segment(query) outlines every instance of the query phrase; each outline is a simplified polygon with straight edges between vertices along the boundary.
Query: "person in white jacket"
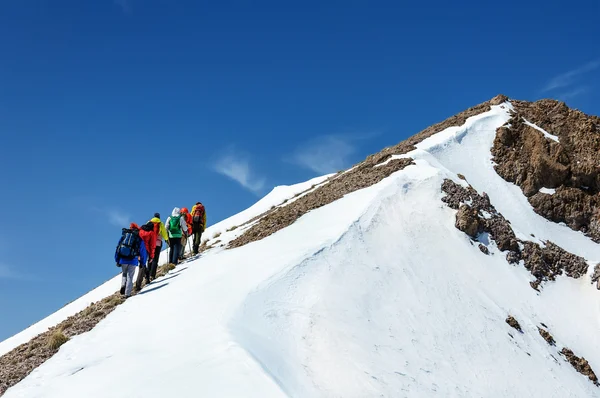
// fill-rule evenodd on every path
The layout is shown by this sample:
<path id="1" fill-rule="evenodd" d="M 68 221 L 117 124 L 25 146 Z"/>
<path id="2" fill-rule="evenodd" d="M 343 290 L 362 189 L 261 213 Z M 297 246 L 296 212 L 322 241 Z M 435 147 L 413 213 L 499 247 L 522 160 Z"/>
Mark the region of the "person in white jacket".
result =
<path id="1" fill-rule="evenodd" d="M 186 220 L 180 213 L 180 209 L 176 206 L 172 212 L 171 216 L 168 217 L 165 223 L 169 238 L 169 244 L 170 248 L 169 255 L 169 263 L 177 265 L 180 253 L 182 253 L 183 247 L 182 249 L 181 239 L 184 234 L 187 236 L 189 235 Z"/>

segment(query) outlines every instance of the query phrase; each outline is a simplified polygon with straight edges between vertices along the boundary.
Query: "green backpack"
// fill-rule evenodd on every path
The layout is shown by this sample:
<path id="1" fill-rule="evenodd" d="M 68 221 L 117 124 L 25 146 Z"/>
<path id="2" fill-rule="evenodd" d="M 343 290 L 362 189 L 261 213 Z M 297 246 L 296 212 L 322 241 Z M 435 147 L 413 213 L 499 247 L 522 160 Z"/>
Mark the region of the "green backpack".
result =
<path id="1" fill-rule="evenodd" d="M 182 235 L 182 232 L 180 222 L 181 215 L 177 216 L 173 217 L 171 217 L 169 221 L 169 227 L 168 225 L 169 232 L 173 237 L 177 237 Z"/>

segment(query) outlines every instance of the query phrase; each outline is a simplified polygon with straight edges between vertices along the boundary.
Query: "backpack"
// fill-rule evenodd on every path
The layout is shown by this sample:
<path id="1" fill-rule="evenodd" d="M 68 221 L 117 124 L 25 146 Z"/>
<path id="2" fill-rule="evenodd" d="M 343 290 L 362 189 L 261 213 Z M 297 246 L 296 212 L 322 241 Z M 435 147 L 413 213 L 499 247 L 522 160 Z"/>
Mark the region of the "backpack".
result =
<path id="1" fill-rule="evenodd" d="M 168 224 L 169 232 L 173 235 L 177 235 L 182 234 L 182 232 L 180 222 L 181 215 L 177 216 L 172 216 L 169 221 L 169 226 Z"/>
<path id="2" fill-rule="evenodd" d="M 154 230 L 155 224 L 150 221 L 146 224 L 145 224 L 140 228 L 145 231 L 150 232 Z"/>
<path id="3" fill-rule="evenodd" d="M 192 221 L 194 222 L 192 223 L 197 225 L 202 223 L 205 211 L 205 207 L 201 204 L 197 204 L 194 210 Z"/>
<path id="4" fill-rule="evenodd" d="M 122 236 L 116 249 L 117 257 L 120 259 L 131 260 L 135 258 L 140 255 L 140 248 L 141 238 L 139 237 L 139 233 L 137 229 L 132 229 L 122 228 Z"/>

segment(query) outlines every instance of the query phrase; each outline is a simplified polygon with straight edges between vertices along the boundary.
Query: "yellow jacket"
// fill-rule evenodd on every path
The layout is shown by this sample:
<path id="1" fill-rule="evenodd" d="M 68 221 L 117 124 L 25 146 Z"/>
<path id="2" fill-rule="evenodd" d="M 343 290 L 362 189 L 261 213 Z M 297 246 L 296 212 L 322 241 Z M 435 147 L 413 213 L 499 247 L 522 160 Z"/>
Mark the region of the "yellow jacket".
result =
<path id="1" fill-rule="evenodd" d="M 202 231 L 204 231 L 206 228 L 206 209 L 205 209 L 202 221 L 201 223 L 202 227 Z M 193 216 L 196 206 L 197 205 L 194 205 L 190 213 Z"/>
<path id="2" fill-rule="evenodd" d="M 161 224 L 160 225 L 160 234 L 165 241 L 166 242 L 168 243 L 169 242 L 169 238 L 165 227 L 163 223 L 159 218 L 155 217 L 150 220 L 150 221 L 156 224 L 157 223 Z"/>

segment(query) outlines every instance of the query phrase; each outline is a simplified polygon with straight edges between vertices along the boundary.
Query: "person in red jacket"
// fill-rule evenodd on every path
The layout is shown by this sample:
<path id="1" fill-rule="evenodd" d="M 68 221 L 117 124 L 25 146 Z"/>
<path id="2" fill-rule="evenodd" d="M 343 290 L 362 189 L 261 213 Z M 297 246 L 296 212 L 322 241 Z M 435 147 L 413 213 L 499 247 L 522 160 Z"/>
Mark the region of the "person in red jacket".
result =
<path id="1" fill-rule="evenodd" d="M 146 284 L 150 283 L 150 270 L 148 266 L 150 264 L 152 264 L 155 253 L 154 247 L 156 243 L 157 237 L 155 226 L 155 224 L 150 221 L 142 226 L 141 228 L 134 223 L 131 224 L 131 228 L 137 228 L 139 231 L 139 235 L 145 245 L 148 255 L 148 259 L 147 264 L 141 264 L 139 270 L 136 282 L 135 290 L 138 291 L 141 289 L 142 282 L 145 276 Z"/>

